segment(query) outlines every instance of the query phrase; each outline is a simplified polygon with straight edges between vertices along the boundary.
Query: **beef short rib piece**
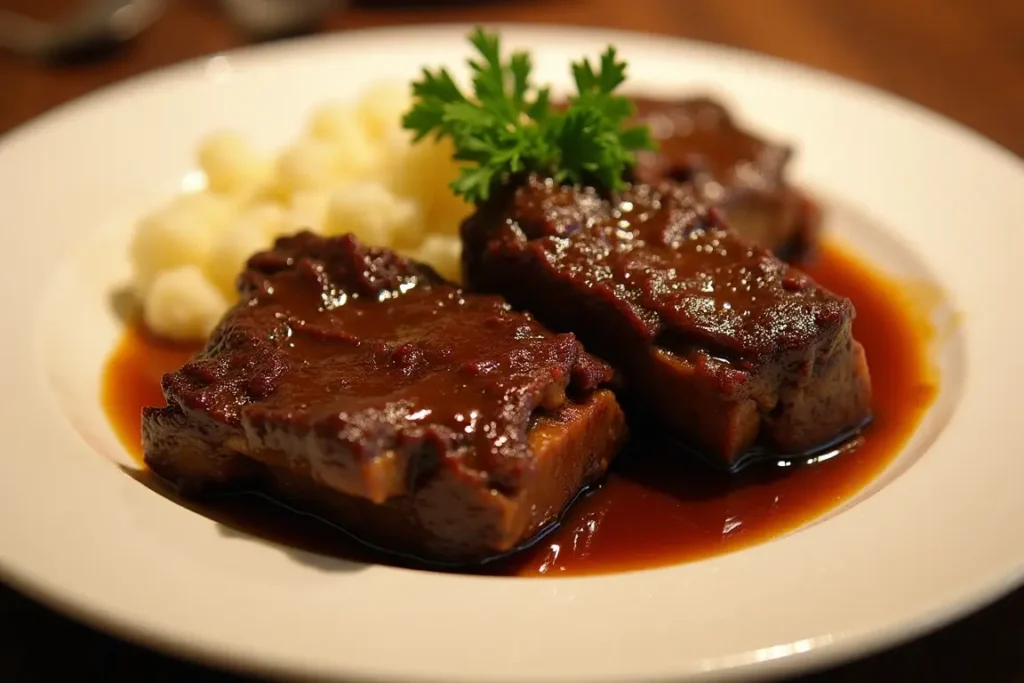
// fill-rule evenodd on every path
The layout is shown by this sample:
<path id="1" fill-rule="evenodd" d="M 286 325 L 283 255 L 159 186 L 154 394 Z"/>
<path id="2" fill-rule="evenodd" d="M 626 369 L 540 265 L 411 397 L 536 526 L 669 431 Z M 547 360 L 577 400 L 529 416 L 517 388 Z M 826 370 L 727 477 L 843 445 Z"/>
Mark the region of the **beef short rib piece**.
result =
<path id="1" fill-rule="evenodd" d="M 654 184 L 667 179 L 693 183 L 724 211 L 728 223 L 745 237 L 769 249 L 782 259 L 797 261 L 808 256 L 817 240 L 820 223 L 820 212 L 817 205 L 787 183 L 785 173 L 793 152 L 791 147 L 770 142 L 740 127 L 723 104 L 706 97 L 694 97 L 675 101 L 637 99 L 637 121 L 648 125 L 659 146 L 659 152 L 641 152 L 631 175 L 636 182 Z"/>
<path id="2" fill-rule="evenodd" d="M 691 185 L 669 182 L 656 189 L 641 184 L 609 197 L 533 176 L 496 194 L 462 225 L 465 282 L 478 291 L 502 294 L 516 308 L 529 311 L 554 330 L 574 332 L 590 351 L 610 362 L 624 377 L 628 398 L 649 416 L 714 462 L 733 470 L 752 454 L 791 455 L 810 453 L 855 432 L 869 418 L 870 382 L 863 349 L 850 335 L 855 311 L 850 301 L 835 295 L 725 225 L 718 209 L 708 209 Z"/>
<path id="3" fill-rule="evenodd" d="M 385 250 L 365 247 L 352 236 L 327 239 L 307 233 L 278 240 L 272 250 L 252 256 L 239 280 L 240 302 L 225 315 L 201 355 L 162 379 L 167 406 L 143 410 L 144 455 L 149 467 L 189 496 L 225 489 L 265 490 L 294 507 L 317 514 L 381 548 L 435 562 L 464 563 L 483 560 L 513 550 L 553 523 L 581 489 L 600 478 L 625 438 L 625 419 L 612 393 L 601 386 L 612 377 L 610 367 L 586 353 L 572 334 L 552 334 L 527 314 L 515 312 L 499 297 L 469 294 L 440 278 L 433 270 Z"/>

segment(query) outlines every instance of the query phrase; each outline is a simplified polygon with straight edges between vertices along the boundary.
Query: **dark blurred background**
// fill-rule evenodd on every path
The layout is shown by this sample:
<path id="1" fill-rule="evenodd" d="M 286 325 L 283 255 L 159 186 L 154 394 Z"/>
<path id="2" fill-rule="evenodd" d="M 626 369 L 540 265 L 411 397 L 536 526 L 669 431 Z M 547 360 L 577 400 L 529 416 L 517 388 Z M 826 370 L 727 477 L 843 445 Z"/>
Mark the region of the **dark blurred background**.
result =
<path id="1" fill-rule="evenodd" d="M 91 0 L 0 0 L 0 134 L 63 102 L 129 76 L 197 56 L 306 32 L 343 32 L 373 26 L 455 21 L 560 23 L 654 32 L 741 47 L 813 66 L 894 92 L 961 122 L 1024 157 L 1024 0 L 469 0 L 437 2 L 426 0 L 136 0 L 111 21 L 82 11 Z M 73 672 L 76 680 L 239 680 L 127 645 L 67 620 L 0 586 L 0 681 L 28 681 Z M 988 681 L 1024 683 L 1024 589 L 937 633 L 865 660 L 800 680 L 807 681 Z"/>
<path id="2" fill-rule="evenodd" d="M 970 126 L 1020 155 L 1024 154 L 1024 0 L 326 0 L 144 0 L 164 7 L 163 14 L 134 40 L 104 59 L 44 68 L 31 60 L 0 53 L 0 132 L 69 99 L 116 80 L 177 61 L 240 46 L 267 34 L 256 29 L 261 6 L 274 5 L 326 7 L 323 17 L 311 23 L 314 30 L 338 32 L 367 27 L 395 24 L 461 21 L 523 21 L 612 27 L 654 32 L 736 46 L 814 66 L 895 92 Z M 0 0 L 0 9 L 42 20 L 59 20 L 90 0 Z M 5 43 L 4 19 L 0 11 L 0 45 Z"/>

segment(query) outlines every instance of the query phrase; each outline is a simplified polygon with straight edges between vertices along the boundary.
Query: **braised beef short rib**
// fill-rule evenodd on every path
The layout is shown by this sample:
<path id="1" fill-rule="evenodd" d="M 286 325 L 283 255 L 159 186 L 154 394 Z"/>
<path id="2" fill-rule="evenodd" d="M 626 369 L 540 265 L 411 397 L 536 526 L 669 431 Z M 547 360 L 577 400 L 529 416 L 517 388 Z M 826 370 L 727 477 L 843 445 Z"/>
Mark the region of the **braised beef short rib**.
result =
<path id="1" fill-rule="evenodd" d="M 746 238 L 770 250 L 782 259 L 798 261 L 807 256 L 816 242 L 819 232 L 820 212 L 816 204 L 787 182 L 786 173 L 793 151 L 791 147 L 771 142 L 741 127 L 722 103 L 707 97 L 692 97 L 673 101 L 637 99 L 637 121 L 648 125 L 659 146 L 658 152 L 640 152 L 631 177 L 638 183 L 653 184 L 669 179 L 694 183 L 722 209 L 730 225 Z"/>
<path id="2" fill-rule="evenodd" d="M 552 334 L 527 314 L 515 312 L 499 297 L 470 294 L 440 278 L 433 270 L 383 249 L 364 246 L 351 236 L 328 239 L 306 233 L 278 240 L 272 250 L 252 256 L 239 280 L 240 302 L 225 315 L 202 354 L 162 380 L 167 406 L 143 410 L 144 454 L 149 467 L 189 496 L 229 489 L 256 489 L 318 515 L 383 548 L 437 562 L 475 562 L 513 550 L 553 522 L 580 490 L 601 477 L 626 437 L 623 414 L 605 383 L 612 377 L 608 366 L 587 354 L 572 334 Z"/>
<path id="3" fill-rule="evenodd" d="M 709 209 L 692 185 L 670 182 L 657 189 L 641 184 L 608 196 L 533 176 L 504 188 L 462 224 L 464 280 L 474 290 L 503 295 L 516 309 L 529 311 L 553 330 L 574 333 L 590 351 L 610 362 L 624 377 L 628 399 L 663 428 L 717 463 L 734 470 L 750 454 L 800 455 L 822 448 L 859 429 L 870 416 L 870 380 L 863 349 L 852 337 L 854 306 L 728 227 L 717 209 Z"/>

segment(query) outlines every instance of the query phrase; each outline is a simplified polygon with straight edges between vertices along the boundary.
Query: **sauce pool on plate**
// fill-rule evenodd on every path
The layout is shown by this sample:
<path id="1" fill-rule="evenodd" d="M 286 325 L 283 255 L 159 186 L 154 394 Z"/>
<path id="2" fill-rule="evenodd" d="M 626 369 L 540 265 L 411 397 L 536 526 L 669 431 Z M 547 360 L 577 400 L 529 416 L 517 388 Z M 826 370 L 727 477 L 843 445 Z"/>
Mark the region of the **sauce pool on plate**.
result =
<path id="1" fill-rule="evenodd" d="M 828 453 L 809 463 L 762 463 L 734 475 L 720 473 L 637 430 L 626 450 L 618 456 L 605 483 L 579 498 L 556 528 L 527 549 L 471 570 L 475 573 L 528 576 L 593 574 L 649 568 L 696 560 L 733 551 L 777 537 L 818 517 L 859 492 L 894 459 L 937 393 L 926 355 L 930 331 L 892 292 L 893 284 L 842 250 L 825 243 L 815 261 L 803 269 L 823 286 L 851 298 L 857 310 L 853 335 L 864 345 L 872 377 L 874 418 L 859 442 L 832 458 Z M 141 407 L 164 404 L 160 386 L 162 375 L 181 366 L 198 348 L 159 341 L 130 326 L 109 359 L 103 382 L 103 406 L 126 449 L 141 462 Z M 369 549 L 338 529 L 308 515 L 293 512 L 254 494 L 239 494 L 187 506 L 230 527 L 297 548 L 353 560 L 414 567 L 418 565 Z M 161 492 L 173 497 L 155 478 L 139 477 Z"/>

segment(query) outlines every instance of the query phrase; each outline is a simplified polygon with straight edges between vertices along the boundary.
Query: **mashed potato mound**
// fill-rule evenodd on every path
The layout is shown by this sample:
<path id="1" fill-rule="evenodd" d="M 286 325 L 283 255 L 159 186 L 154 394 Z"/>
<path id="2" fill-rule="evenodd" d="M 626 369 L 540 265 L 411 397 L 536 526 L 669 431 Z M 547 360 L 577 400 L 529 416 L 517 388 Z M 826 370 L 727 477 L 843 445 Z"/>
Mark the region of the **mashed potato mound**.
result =
<path id="1" fill-rule="evenodd" d="M 134 288 L 142 304 L 144 324 L 157 335 L 178 340 L 203 340 L 236 298 L 235 281 L 250 255 L 271 247 L 277 238 L 307 229 L 322 235 L 353 233 L 368 244 L 387 247 L 432 265 L 442 276 L 458 280 L 460 251 L 458 225 L 471 209 L 447 187 L 458 172 L 448 143 L 426 140 L 415 144 L 401 126 L 401 116 L 410 103 L 407 83 L 380 83 L 369 88 L 355 103 L 326 102 L 312 111 L 301 133 L 277 154 L 261 152 L 236 130 L 217 130 L 198 143 L 195 159 L 206 180 L 204 189 L 180 194 L 138 221 L 129 248 Z"/>
<path id="2" fill-rule="evenodd" d="M 213 329 L 228 305 L 227 300 L 206 277 L 202 270 L 194 264 L 187 264 L 160 272 L 153 280 L 143 300 L 144 308 L 143 318 L 146 325 L 154 334 L 174 340 L 183 341 L 206 338 Z"/>

